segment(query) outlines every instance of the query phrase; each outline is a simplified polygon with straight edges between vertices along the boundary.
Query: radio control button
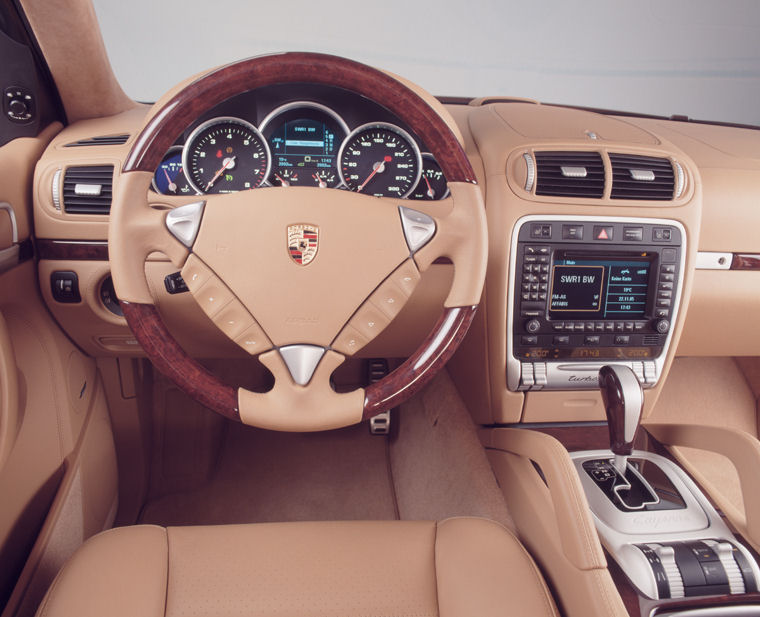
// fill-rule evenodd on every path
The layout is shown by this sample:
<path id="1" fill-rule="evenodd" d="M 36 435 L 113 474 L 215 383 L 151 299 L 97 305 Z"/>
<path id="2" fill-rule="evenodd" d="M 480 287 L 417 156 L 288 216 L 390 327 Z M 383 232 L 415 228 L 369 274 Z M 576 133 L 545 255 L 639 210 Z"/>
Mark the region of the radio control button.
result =
<path id="1" fill-rule="evenodd" d="M 553 339 L 553 344 L 556 345 L 569 345 L 570 343 L 570 336 L 568 335 L 555 335 Z"/>
<path id="2" fill-rule="evenodd" d="M 563 331 L 563 330 L 565 326 L 564 322 L 552 322 L 552 327 L 554 331 Z"/>
<path id="3" fill-rule="evenodd" d="M 534 335 L 525 335 L 521 337 L 521 344 L 525 346 L 532 346 L 538 344 L 538 337 Z"/>
<path id="4" fill-rule="evenodd" d="M 549 280 L 548 274 L 541 274 L 539 278 L 540 282 L 543 283 L 548 283 L 548 278 Z"/>
<path id="5" fill-rule="evenodd" d="M 675 267 L 677 267 L 673 264 L 663 264 L 660 269 L 661 272 L 671 274 L 675 273 Z"/>
<path id="6" fill-rule="evenodd" d="M 522 291 L 526 292 L 530 291 L 531 285 L 528 283 L 522 283 Z"/>
<path id="7" fill-rule="evenodd" d="M 536 255 L 525 255 L 523 261 L 524 264 L 533 264 L 537 262 L 538 258 Z"/>
<path id="8" fill-rule="evenodd" d="M 676 249 L 672 248 L 664 248 L 661 253 L 661 258 L 663 262 L 669 263 L 676 262 L 677 254 Z"/>
<path id="9" fill-rule="evenodd" d="M 600 342 L 600 336 L 596 335 L 587 335 L 584 339 L 584 344 L 587 345 L 598 345 Z"/>
<path id="10" fill-rule="evenodd" d="M 536 275 L 532 274 L 525 274 L 523 277 L 523 282 L 535 283 L 539 281 L 538 277 Z"/>
<path id="11" fill-rule="evenodd" d="M 548 256 L 544 255 L 540 255 L 537 259 L 538 263 L 543 264 L 548 264 L 549 260 Z"/>
<path id="12" fill-rule="evenodd" d="M 582 322 L 574 322 L 574 326 L 573 329 L 578 332 L 583 332 L 585 328 L 585 324 Z"/>
<path id="13" fill-rule="evenodd" d="M 672 292 L 668 290 L 659 290 L 658 293 L 658 297 L 661 298 L 671 298 L 672 296 Z"/>
<path id="14" fill-rule="evenodd" d="M 658 307 L 665 308 L 669 308 L 671 305 L 671 301 L 672 300 L 668 299 L 658 298 L 656 306 Z"/>
<path id="15" fill-rule="evenodd" d="M 642 322 L 638 321 L 640 322 L 635 322 L 634 327 L 637 332 L 644 330 L 645 326 L 646 326 L 646 322 Z"/>
<path id="16" fill-rule="evenodd" d="M 546 301 L 547 299 L 547 294 L 546 292 L 542 292 L 538 294 L 538 297 L 539 301 Z"/>
<path id="17" fill-rule="evenodd" d="M 605 323 L 603 322 L 596 322 L 595 325 L 595 331 L 598 332 L 603 332 L 605 327 Z"/>
<path id="18" fill-rule="evenodd" d="M 565 331 L 571 332 L 574 331 L 574 323 L 572 322 L 565 322 L 564 327 Z"/>
<path id="19" fill-rule="evenodd" d="M 666 318 L 670 315 L 668 309 L 661 308 L 657 308 L 656 310 L 655 308 L 655 317 L 658 318 Z"/>
<path id="20" fill-rule="evenodd" d="M 524 264 L 523 267 L 523 272 L 526 273 L 532 273 L 533 271 L 533 265 L 531 264 Z"/>
<path id="21" fill-rule="evenodd" d="M 538 333 L 541 327 L 540 321 L 536 319 L 532 319 L 527 321 L 525 325 L 525 329 L 528 333 L 533 334 Z"/>
<path id="22" fill-rule="evenodd" d="M 631 338 L 627 335 L 616 335 L 614 338 L 614 344 L 617 345 L 625 345 L 629 344 Z"/>
<path id="23" fill-rule="evenodd" d="M 624 326 L 624 330 L 627 332 L 633 332 L 634 330 L 634 323 L 632 322 L 625 322 Z"/>
<path id="24" fill-rule="evenodd" d="M 673 288 L 673 282 L 660 282 L 658 287 L 662 290 L 672 290 Z"/>
<path id="25" fill-rule="evenodd" d="M 655 329 L 658 333 L 663 334 L 667 333 L 669 329 L 670 325 L 667 319 L 659 319 L 655 324 Z"/>
<path id="26" fill-rule="evenodd" d="M 615 322 L 615 331 L 620 332 L 624 331 L 624 322 Z"/>
<path id="27" fill-rule="evenodd" d="M 539 290 L 544 292 L 548 291 L 548 284 L 546 283 L 541 283 L 539 286 Z"/>
<path id="28" fill-rule="evenodd" d="M 661 277 L 661 281 L 664 282 L 674 282 L 675 278 L 675 274 L 662 274 Z"/>
<path id="29" fill-rule="evenodd" d="M 548 274 L 549 270 L 549 265 L 547 264 L 542 264 L 538 266 L 540 269 L 540 273 L 543 274 Z"/>
<path id="30" fill-rule="evenodd" d="M 523 301 L 530 301 L 530 293 L 525 292 L 521 294 L 521 297 Z"/>

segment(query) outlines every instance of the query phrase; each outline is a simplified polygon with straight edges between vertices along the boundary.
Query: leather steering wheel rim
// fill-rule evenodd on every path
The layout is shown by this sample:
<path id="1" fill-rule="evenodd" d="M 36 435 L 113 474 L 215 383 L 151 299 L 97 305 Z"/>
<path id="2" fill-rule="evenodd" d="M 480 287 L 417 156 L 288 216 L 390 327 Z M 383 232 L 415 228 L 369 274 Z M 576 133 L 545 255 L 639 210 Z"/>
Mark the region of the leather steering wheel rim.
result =
<path id="1" fill-rule="evenodd" d="M 144 272 L 139 273 L 133 251 L 145 257 L 159 246 L 151 242 L 149 233 L 136 249 L 123 230 L 130 222 L 131 212 L 130 203 L 136 200 L 166 151 L 182 131 L 205 112 L 232 96 L 258 87 L 287 83 L 313 83 L 341 87 L 376 101 L 404 120 L 435 156 L 449 183 L 453 195 L 462 195 L 461 200 L 470 204 L 469 211 L 459 214 L 458 227 L 469 227 L 467 232 L 456 232 L 451 250 L 456 276 L 460 275 L 459 293 L 451 292 L 439 319 L 421 346 L 396 370 L 364 391 L 362 410 L 355 421 L 368 418 L 398 405 L 422 388 L 450 358 L 464 337 L 474 317 L 485 274 L 487 251 L 484 208 L 473 170 L 459 142 L 445 121 L 414 91 L 386 73 L 353 61 L 328 55 L 308 53 L 288 53 L 253 58 L 228 65 L 210 72 L 186 86 L 154 113 L 133 144 L 115 188 L 109 232 L 109 254 L 116 291 L 120 298 L 127 323 L 153 364 L 179 387 L 203 405 L 229 418 L 266 428 L 274 428 L 268 423 L 241 419 L 241 392 L 221 381 L 185 352 L 167 329 L 147 290 Z M 176 265 L 184 263 L 192 252 L 176 243 L 169 246 L 164 237 L 160 247 Z M 316 430 L 346 425 L 352 421 L 328 426 L 286 427 L 281 430 Z M 416 256 L 417 265 L 422 272 L 434 259 Z M 459 262 L 468 262 L 467 271 L 457 272 Z M 280 189 L 257 189 L 247 194 Z"/>

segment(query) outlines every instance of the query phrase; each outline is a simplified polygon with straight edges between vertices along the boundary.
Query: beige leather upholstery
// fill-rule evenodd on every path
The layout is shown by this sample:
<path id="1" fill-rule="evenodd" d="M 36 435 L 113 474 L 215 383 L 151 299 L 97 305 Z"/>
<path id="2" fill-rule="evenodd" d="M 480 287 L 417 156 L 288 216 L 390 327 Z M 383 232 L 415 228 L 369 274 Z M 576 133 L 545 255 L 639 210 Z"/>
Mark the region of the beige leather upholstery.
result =
<path id="1" fill-rule="evenodd" d="M 145 526 L 119 528 L 104 533 L 87 542 L 60 573 L 39 610 L 38 616 L 142 617 L 195 615 L 234 616 L 414 617 L 475 615 L 482 617 L 495 615 L 556 616 L 558 612 L 534 563 L 517 539 L 501 525 L 484 519 L 459 518 L 436 522 L 365 522 L 292 523 L 168 528 Z"/>

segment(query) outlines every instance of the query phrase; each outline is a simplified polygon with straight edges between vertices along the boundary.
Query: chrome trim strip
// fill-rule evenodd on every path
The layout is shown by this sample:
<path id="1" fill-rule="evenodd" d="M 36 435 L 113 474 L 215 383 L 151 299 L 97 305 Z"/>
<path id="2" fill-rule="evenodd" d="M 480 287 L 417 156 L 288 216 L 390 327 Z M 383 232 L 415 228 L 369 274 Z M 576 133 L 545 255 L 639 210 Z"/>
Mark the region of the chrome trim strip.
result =
<path id="1" fill-rule="evenodd" d="M 716 252 L 698 251 L 696 259 L 695 268 L 699 270 L 730 270 L 733 258 L 733 254 L 728 252 Z"/>
<path id="2" fill-rule="evenodd" d="M 13 209 L 12 205 L 6 202 L 0 202 L 0 210 L 4 210 L 8 212 L 11 223 L 12 237 L 12 241 L 15 245 L 19 242 L 18 233 L 18 226 L 14 208 Z"/>

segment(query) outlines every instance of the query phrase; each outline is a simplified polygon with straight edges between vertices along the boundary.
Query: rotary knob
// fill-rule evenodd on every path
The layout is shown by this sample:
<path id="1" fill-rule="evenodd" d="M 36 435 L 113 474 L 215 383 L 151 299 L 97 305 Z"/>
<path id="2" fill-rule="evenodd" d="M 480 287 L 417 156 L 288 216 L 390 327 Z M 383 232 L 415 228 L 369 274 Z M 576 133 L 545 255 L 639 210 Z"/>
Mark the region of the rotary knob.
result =
<path id="1" fill-rule="evenodd" d="M 666 319 L 660 319 L 655 322 L 655 330 L 660 334 L 664 334 L 668 332 L 670 327 L 670 322 Z"/>
<path id="2" fill-rule="evenodd" d="M 28 112 L 28 107 L 21 99 L 15 99 L 10 102 L 8 106 L 11 113 L 15 116 L 20 117 L 25 116 Z"/>
<path id="3" fill-rule="evenodd" d="M 533 334 L 538 333 L 541 327 L 541 322 L 537 319 L 531 319 L 525 323 L 525 329 L 528 333 Z"/>

